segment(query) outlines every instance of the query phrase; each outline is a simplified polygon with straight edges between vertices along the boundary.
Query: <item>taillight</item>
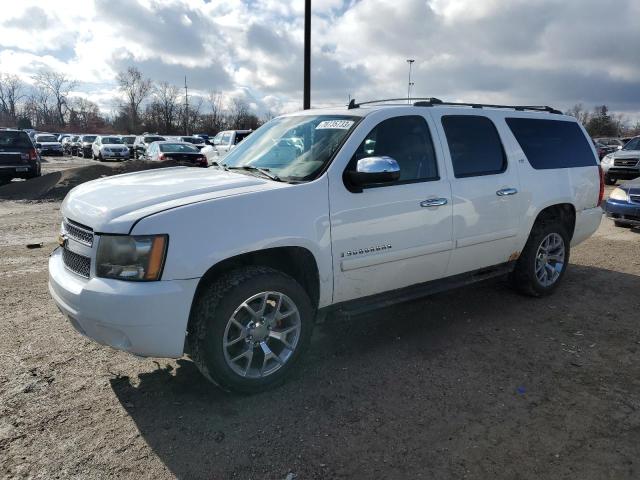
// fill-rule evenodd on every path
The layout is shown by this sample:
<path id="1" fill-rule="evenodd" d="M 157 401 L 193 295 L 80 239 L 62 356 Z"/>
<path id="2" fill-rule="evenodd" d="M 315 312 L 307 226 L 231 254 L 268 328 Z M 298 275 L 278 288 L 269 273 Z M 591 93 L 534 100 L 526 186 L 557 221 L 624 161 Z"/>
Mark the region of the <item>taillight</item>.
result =
<path id="1" fill-rule="evenodd" d="M 201 154 L 198 158 L 200 162 L 201 166 L 206 167 L 208 166 L 208 162 L 206 156 L 202 155 Z"/>
<path id="2" fill-rule="evenodd" d="M 30 149 L 28 153 L 30 162 L 31 161 L 35 161 L 37 158 L 37 153 L 35 148 L 31 149 Z"/>
<path id="3" fill-rule="evenodd" d="M 598 164 L 599 172 L 600 185 L 599 188 L 599 194 L 597 206 L 600 206 L 603 200 L 604 196 L 605 185 L 604 182 L 604 173 L 601 166 L 599 165 Z"/>

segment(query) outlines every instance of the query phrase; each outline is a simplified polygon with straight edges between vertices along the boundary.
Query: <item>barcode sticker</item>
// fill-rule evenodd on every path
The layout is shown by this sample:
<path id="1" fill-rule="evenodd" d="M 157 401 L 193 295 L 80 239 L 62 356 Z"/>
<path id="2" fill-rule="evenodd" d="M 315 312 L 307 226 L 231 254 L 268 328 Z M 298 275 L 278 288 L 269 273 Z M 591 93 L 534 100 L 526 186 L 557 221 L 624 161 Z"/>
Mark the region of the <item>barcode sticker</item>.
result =
<path id="1" fill-rule="evenodd" d="M 316 129 L 349 129 L 354 123 L 354 121 L 348 120 L 333 120 L 329 121 L 322 121 L 317 125 Z"/>

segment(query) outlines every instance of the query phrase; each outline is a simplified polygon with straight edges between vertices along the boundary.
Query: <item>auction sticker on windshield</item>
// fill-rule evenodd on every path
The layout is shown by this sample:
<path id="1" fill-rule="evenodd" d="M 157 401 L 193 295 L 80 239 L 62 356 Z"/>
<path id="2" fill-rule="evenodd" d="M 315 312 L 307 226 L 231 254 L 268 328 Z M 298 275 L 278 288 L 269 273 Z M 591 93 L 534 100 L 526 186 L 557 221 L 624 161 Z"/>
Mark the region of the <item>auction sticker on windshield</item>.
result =
<path id="1" fill-rule="evenodd" d="M 350 120 L 332 120 L 328 121 L 322 121 L 317 125 L 316 129 L 349 129 L 353 125 L 354 121 Z"/>

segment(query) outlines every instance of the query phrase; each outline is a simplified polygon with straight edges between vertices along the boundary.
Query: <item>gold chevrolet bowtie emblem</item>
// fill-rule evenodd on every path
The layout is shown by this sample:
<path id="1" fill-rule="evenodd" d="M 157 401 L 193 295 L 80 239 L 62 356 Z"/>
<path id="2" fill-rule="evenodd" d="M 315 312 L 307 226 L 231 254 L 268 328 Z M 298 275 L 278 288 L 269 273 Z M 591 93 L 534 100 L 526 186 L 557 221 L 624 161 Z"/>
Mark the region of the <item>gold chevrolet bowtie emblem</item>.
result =
<path id="1" fill-rule="evenodd" d="M 59 234 L 58 239 L 58 244 L 62 247 L 66 246 L 65 245 L 66 240 L 66 236 L 63 234 Z"/>

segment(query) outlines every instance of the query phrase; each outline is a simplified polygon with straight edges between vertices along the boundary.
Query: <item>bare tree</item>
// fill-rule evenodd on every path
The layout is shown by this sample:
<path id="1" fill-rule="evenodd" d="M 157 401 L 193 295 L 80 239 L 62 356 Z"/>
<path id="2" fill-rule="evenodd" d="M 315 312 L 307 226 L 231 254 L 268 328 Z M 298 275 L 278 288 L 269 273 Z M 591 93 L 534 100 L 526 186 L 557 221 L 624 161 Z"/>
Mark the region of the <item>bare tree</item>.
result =
<path id="1" fill-rule="evenodd" d="M 582 104 L 576 104 L 566 112 L 566 114 L 574 117 L 582 124 L 586 126 L 590 119 L 591 115 L 589 111 L 585 109 Z"/>
<path id="2" fill-rule="evenodd" d="M 151 80 L 143 78 L 142 73 L 135 67 L 130 67 L 125 71 L 119 72 L 117 76 L 117 80 L 120 90 L 124 94 L 126 101 L 126 106 L 129 115 L 131 132 L 133 132 L 137 129 L 139 124 L 140 106 L 143 101 L 149 96 L 153 88 Z"/>
<path id="3" fill-rule="evenodd" d="M 171 132 L 175 123 L 176 117 L 178 110 L 178 99 L 180 95 L 180 91 L 178 87 L 172 85 L 165 81 L 162 81 L 154 88 L 154 100 L 157 104 L 158 110 L 161 116 L 161 124 L 163 132 Z"/>
<path id="4" fill-rule="evenodd" d="M 10 119 L 14 120 L 16 117 L 18 102 L 23 98 L 24 82 L 16 75 L 5 74 L 0 74 L 0 112 L 6 114 Z"/>
<path id="5" fill-rule="evenodd" d="M 62 127 L 66 126 L 65 117 L 69 107 L 67 102 L 70 91 L 77 86 L 77 82 L 69 79 L 65 74 L 48 70 L 42 70 L 34 76 L 35 84 L 41 89 L 47 92 L 52 96 L 55 103 L 55 110 L 57 117 L 57 123 Z"/>

